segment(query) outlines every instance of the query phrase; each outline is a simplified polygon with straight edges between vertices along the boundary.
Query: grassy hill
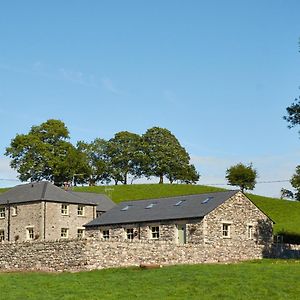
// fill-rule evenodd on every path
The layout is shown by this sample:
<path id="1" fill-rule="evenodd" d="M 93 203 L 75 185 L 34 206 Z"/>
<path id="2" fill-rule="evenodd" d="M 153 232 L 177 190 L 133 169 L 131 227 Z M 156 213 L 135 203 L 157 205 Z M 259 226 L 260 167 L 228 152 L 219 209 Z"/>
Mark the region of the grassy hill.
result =
<path id="1" fill-rule="evenodd" d="M 204 193 L 223 191 L 224 189 L 213 187 L 197 185 L 191 185 L 165 184 L 161 185 L 157 184 L 140 184 L 136 185 L 125 185 L 111 186 L 79 187 L 73 188 L 78 191 L 101 193 L 105 193 L 117 203 L 127 200 L 137 200 L 153 198 L 158 198 L 171 196 Z M 246 194 L 255 204 L 276 222 L 274 229 L 275 234 L 279 233 L 283 231 L 292 234 L 296 234 L 300 235 L 300 202 L 290 201 L 250 194 Z"/>

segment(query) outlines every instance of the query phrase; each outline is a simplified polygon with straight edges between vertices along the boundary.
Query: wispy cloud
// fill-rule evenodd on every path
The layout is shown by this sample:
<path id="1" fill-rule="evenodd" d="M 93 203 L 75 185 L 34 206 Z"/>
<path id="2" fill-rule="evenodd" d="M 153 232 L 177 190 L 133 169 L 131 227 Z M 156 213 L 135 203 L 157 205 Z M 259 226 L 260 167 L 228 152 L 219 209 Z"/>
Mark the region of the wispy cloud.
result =
<path id="1" fill-rule="evenodd" d="M 111 79 L 106 77 L 107 78 L 102 78 L 101 81 L 102 86 L 107 90 L 112 93 L 118 95 L 123 94 L 123 92 L 116 88 L 112 80 Z"/>
<path id="2" fill-rule="evenodd" d="M 33 75 L 46 78 L 53 80 L 61 80 L 72 83 L 78 85 L 95 88 L 104 89 L 116 95 L 122 95 L 126 93 L 117 88 L 115 84 L 111 78 L 104 76 L 96 76 L 92 74 L 85 73 L 80 70 L 73 70 L 63 67 L 53 68 L 46 64 L 42 62 L 37 60 L 29 66 L 25 67 L 17 67 L 10 65 L 0 64 L 0 70 L 16 73 L 18 74 Z"/>

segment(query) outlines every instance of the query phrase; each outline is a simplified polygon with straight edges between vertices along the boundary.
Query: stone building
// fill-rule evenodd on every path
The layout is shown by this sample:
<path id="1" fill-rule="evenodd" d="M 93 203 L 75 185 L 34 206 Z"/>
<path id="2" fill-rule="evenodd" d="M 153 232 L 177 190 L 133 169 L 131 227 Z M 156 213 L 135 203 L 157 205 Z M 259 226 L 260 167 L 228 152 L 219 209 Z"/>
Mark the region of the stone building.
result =
<path id="1" fill-rule="evenodd" d="M 161 241 L 172 242 L 176 244 L 197 244 L 208 245 L 222 249 L 222 247 L 235 246 L 238 252 L 239 247 L 254 247 L 258 244 L 270 244 L 272 240 L 272 233 L 273 221 L 256 206 L 244 194 L 239 191 L 226 191 L 206 194 L 182 196 L 167 198 L 124 202 L 97 218 L 85 225 L 87 236 L 102 240 L 119 241 L 132 241 L 136 240 L 147 241 Z"/>
<path id="2" fill-rule="evenodd" d="M 71 191 L 66 191 L 48 182 L 44 181 L 40 182 L 27 184 L 17 186 L 0 195 L 0 241 L 17 241 L 40 240 L 52 240 L 74 238 L 82 238 L 85 233 L 85 229 L 83 225 L 115 206 L 113 202 L 104 195 L 91 193 L 79 193 Z"/>

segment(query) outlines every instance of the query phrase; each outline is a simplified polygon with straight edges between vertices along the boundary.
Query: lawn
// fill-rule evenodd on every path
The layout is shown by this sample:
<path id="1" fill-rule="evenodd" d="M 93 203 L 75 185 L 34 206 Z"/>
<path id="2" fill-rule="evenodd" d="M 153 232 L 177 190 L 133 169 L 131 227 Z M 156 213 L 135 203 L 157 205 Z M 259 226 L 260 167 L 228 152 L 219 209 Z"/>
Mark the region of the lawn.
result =
<path id="1" fill-rule="evenodd" d="M 160 269 L 142 270 L 138 268 L 118 269 L 110 269 L 87 272 L 54 274 L 40 273 L 0 273 L 0 298 L 5 300 L 14 299 L 62 299 L 157 299 L 278 299 L 299 299 L 300 291 L 299 279 L 300 275 L 300 261 L 263 260 L 259 261 L 234 264 L 187 265 L 166 267 Z"/>

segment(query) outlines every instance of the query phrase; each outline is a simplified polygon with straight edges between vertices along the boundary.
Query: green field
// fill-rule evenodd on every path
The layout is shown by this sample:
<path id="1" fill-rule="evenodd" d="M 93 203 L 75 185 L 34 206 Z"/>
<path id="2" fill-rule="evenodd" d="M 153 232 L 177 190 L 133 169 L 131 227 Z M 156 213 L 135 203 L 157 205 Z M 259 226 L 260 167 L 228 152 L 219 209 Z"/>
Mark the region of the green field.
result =
<path id="1" fill-rule="evenodd" d="M 101 193 L 106 193 L 117 203 L 127 200 L 135 200 L 151 198 L 157 198 L 180 195 L 184 195 L 220 191 L 225 190 L 220 188 L 197 185 L 163 184 L 164 185 L 154 184 L 141 184 L 139 185 L 127 185 L 109 186 L 109 188 L 113 190 L 107 190 L 107 187 L 102 186 L 88 187 L 76 187 L 75 191 L 81 191 Z M 284 231 L 290 234 L 296 234 L 300 235 L 300 202 L 283 200 L 255 195 L 247 194 L 248 197 L 261 209 L 276 222 L 274 229 L 274 233 L 276 234 Z"/>
<path id="2" fill-rule="evenodd" d="M 160 269 L 142 270 L 138 268 L 118 269 L 110 269 L 87 272 L 54 274 L 40 273 L 0 273 L 0 298 L 5 300 L 14 299 L 24 300 L 29 299 L 63 299 L 153 299 L 274 299 L 299 299 L 300 291 L 299 279 L 300 275 L 300 261 L 263 260 L 259 261 L 234 264 L 187 265 L 166 267 Z"/>

